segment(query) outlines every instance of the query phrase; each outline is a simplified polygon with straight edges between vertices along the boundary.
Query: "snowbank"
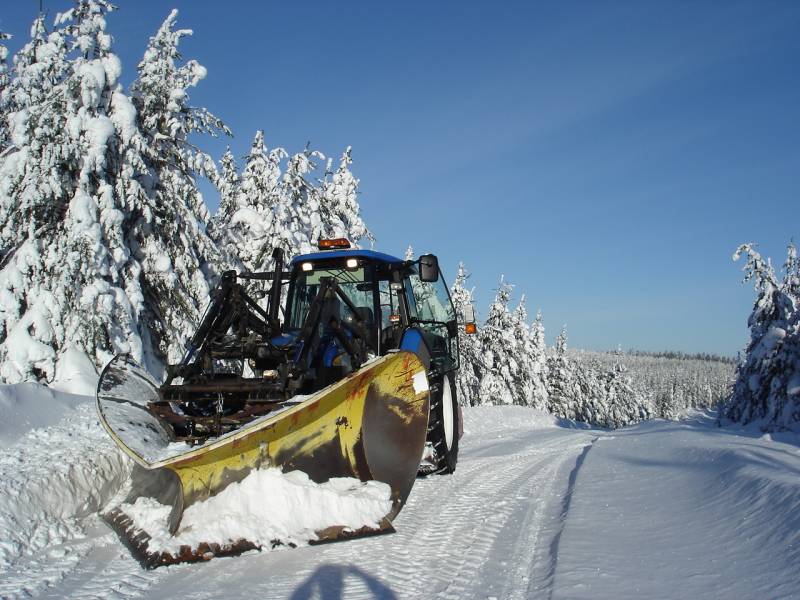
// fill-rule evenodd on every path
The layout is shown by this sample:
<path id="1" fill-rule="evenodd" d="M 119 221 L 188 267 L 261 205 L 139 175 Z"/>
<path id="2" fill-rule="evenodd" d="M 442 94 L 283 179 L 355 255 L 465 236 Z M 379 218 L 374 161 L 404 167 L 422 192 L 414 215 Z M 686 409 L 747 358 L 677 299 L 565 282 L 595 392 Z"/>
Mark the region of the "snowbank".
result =
<path id="1" fill-rule="evenodd" d="M 151 498 L 140 498 L 133 504 L 123 504 L 120 508 L 134 520 L 135 526 L 147 532 L 152 537 L 147 550 L 176 554 L 181 546 L 195 548 L 202 542 L 224 545 L 244 539 L 267 548 L 276 541 L 286 544 L 302 545 L 317 538 L 315 532 L 333 526 L 342 526 L 352 529 L 377 525 L 391 510 L 391 490 L 388 485 L 377 481 L 364 482 L 351 478 L 334 478 L 323 484 L 316 484 L 303 472 L 295 471 L 284 474 L 277 468 L 254 471 L 241 482 L 232 484 L 215 496 L 192 505 L 185 510 L 179 531 L 172 537 L 166 526 L 171 507 L 159 503 Z"/>
<path id="2" fill-rule="evenodd" d="M 542 429 L 556 427 L 561 423 L 556 417 L 544 411 L 522 406 L 488 406 L 462 407 L 462 411 L 464 423 L 464 435 L 479 436 L 489 433 L 505 431 L 513 429 Z"/>
<path id="3" fill-rule="evenodd" d="M 98 422 L 94 406 L 85 398 L 54 392 L 33 384 L 22 384 L 14 386 L 3 386 L 6 399 L 13 398 L 14 417 L 21 421 L 38 426 L 59 421 L 56 425 L 29 430 L 0 456 L 0 479 L 2 486 L 0 497 L 0 570 L 9 567 L 22 557 L 34 555 L 46 548 L 82 537 L 81 518 L 97 512 L 111 500 L 128 477 L 130 470 L 130 462 L 114 445 Z M 8 428 L 8 421 L 3 419 L 3 429 Z"/>
<path id="4" fill-rule="evenodd" d="M 70 346 L 58 357 L 55 380 L 50 387 L 58 391 L 94 397 L 99 376 L 95 365 L 85 352 L 75 346 Z"/>
<path id="5" fill-rule="evenodd" d="M 48 427 L 54 425 L 79 406 L 87 403 L 90 399 L 86 397 L 55 392 L 44 386 L 34 383 L 24 383 L 12 385 L 0 385 L 0 448 L 10 447 L 30 431 L 34 429 Z"/>

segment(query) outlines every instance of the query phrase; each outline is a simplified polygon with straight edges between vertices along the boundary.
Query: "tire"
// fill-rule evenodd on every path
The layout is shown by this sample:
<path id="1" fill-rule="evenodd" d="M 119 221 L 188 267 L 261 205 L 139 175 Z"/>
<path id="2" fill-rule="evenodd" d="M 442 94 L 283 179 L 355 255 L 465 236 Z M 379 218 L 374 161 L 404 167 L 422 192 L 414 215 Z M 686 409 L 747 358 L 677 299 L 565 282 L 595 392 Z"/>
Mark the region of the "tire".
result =
<path id="1" fill-rule="evenodd" d="M 431 398 L 430 418 L 428 428 L 427 443 L 433 450 L 433 468 L 427 469 L 424 473 L 448 474 L 455 471 L 458 458 L 460 425 L 459 421 L 460 413 L 456 396 L 456 390 L 452 372 L 441 377 L 434 389 Z"/>

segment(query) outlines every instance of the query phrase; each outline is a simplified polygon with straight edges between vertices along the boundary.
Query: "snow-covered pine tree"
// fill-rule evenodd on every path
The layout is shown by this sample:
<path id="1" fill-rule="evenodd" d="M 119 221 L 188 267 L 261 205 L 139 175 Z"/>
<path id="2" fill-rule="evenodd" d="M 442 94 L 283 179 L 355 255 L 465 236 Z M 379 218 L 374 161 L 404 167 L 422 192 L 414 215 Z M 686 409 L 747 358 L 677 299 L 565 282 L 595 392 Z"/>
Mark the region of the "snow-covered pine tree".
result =
<path id="1" fill-rule="evenodd" d="M 273 211 L 273 219 L 270 234 L 274 242 L 270 248 L 281 247 L 287 260 L 295 255 L 311 252 L 315 249 L 319 234 L 323 229 L 320 192 L 310 180 L 310 175 L 317 167 L 315 160 L 325 160 L 324 154 L 307 148 L 303 151 L 290 156 L 281 180 L 281 192 Z M 264 263 L 271 258 L 266 254 L 262 257 Z"/>
<path id="2" fill-rule="evenodd" d="M 10 137 L 8 121 L 7 121 L 9 109 L 9 85 L 10 79 L 7 60 L 8 54 L 8 50 L 3 42 L 13 37 L 8 33 L 0 30 L 0 158 L 10 142 Z"/>
<path id="3" fill-rule="evenodd" d="M 136 130 L 135 113 L 119 85 L 120 63 L 111 50 L 111 38 L 105 31 L 105 14 L 114 8 L 104 0 L 78 0 L 73 9 L 56 17 L 57 30 L 47 35 L 41 16 L 34 23 L 31 40 L 15 58 L 15 76 L 11 86 L 11 131 L 14 147 L 0 166 L 0 237 L 4 251 L 0 279 L 0 375 L 5 381 L 52 380 L 55 376 L 58 356 L 75 342 L 98 364 L 117 351 L 128 351 L 141 360 L 143 351 L 136 318 L 142 303 L 136 268 L 124 239 L 130 212 L 129 199 L 119 195 L 117 185 L 121 162 L 120 142 Z"/>
<path id="4" fill-rule="evenodd" d="M 546 409 L 548 405 L 547 374 L 547 361 L 545 337 L 545 333 L 541 311 L 537 309 L 537 314 L 530 328 L 530 353 L 531 351 L 530 364 L 531 372 L 530 379 L 532 390 L 531 406 L 538 409 Z"/>
<path id="5" fill-rule="evenodd" d="M 223 247 L 226 254 L 237 257 L 245 269 L 253 271 L 269 270 L 272 266 L 271 254 L 274 247 L 281 246 L 288 254 L 287 259 L 297 252 L 286 244 L 286 237 L 279 231 L 278 210 L 285 201 L 281 181 L 282 177 L 281 162 L 288 154 L 281 148 L 267 149 L 263 131 L 259 130 L 255 135 L 240 178 L 236 181 L 233 176 L 235 172 L 232 155 L 223 166 L 223 177 L 230 182 L 228 191 L 221 196 L 220 208 L 214 220 L 217 240 Z"/>
<path id="6" fill-rule="evenodd" d="M 349 239 L 354 246 L 358 246 L 358 242 L 363 239 L 373 242 L 375 238 L 366 226 L 360 214 L 360 209 L 357 198 L 359 181 L 349 169 L 352 162 L 352 149 L 348 146 L 342 155 L 338 167 L 332 172 L 332 160 L 328 160 L 324 177 L 320 185 L 320 202 L 321 220 L 316 231 L 312 231 L 312 239 L 316 241 L 321 238 L 338 238 L 343 237 Z"/>
<path id="7" fill-rule="evenodd" d="M 13 77 L 9 84 L 5 102 L 6 117 L 10 138 L 15 147 L 14 152 L 3 156 L 0 194 L 4 194 L 4 200 L 0 202 L 0 246 L 6 254 L 29 238 L 28 233 L 19 233 L 28 229 L 35 231 L 58 220 L 48 213 L 54 202 L 63 202 L 71 195 L 74 182 L 72 177 L 61 178 L 61 172 L 70 166 L 68 162 L 58 160 L 64 146 L 73 151 L 66 130 L 67 115 L 65 81 L 70 72 L 65 32 L 59 29 L 48 34 L 43 15 L 38 15 L 31 27 L 31 39 L 14 57 Z"/>
<path id="8" fill-rule="evenodd" d="M 456 376 L 457 397 L 460 404 L 466 406 L 472 406 L 480 404 L 479 388 L 482 370 L 481 357 L 477 334 L 468 335 L 464 330 L 464 317 L 466 307 L 473 305 L 473 290 L 469 290 L 464 286 L 469 276 L 463 263 L 459 263 L 457 274 L 450 291 L 451 297 L 459 323 L 458 341 L 460 353 L 460 367 Z"/>
<path id="9" fill-rule="evenodd" d="M 515 395 L 515 382 L 518 370 L 516 361 L 513 355 L 514 340 L 513 329 L 513 319 L 508 307 L 511 298 L 512 286 L 505 282 L 502 275 L 494 302 L 490 306 L 486 321 L 479 331 L 478 336 L 484 368 L 480 386 L 479 396 L 484 404 L 513 404 Z"/>
<path id="10" fill-rule="evenodd" d="M 227 269 L 245 270 L 239 258 L 239 250 L 235 233 L 230 229 L 229 225 L 238 207 L 237 203 L 240 192 L 240 178 L 234 156 L 229 146 L 220 160 L 220 168 L 215 181 L 215 185 L 220 196 L 220 201 L 218 211 L 212 218 L 208 228 L 208 233 L 217 246 L 221 254 L 222 268 Z"/>
<path id="11" fill-rule="evenodd" d="M 753 281 L 757 296 L 748 324 L 750 328 L 750 339 L 742 359 L 736 368 L 736 379 L 731 397 L 724 408 L 727 418 L 743 423 L 757 422 L 763 429 L 781 429 L 800 430 L 800 294 L 800 264 L 794 244 L 789 243 L 783 278 L 779 280 L 769 260 L 764 260 L 753 244 L 743 244 L 733 254 L 734 261 L 746 254 L 744 282 Z"/>
<path id="12" fill-rule="evenodd" d="M 206 304 L 210 287 L 216 277 L 221 255 L 206 230 L 210 217 L 195 178 L 205 176 L 215 181 L 217 174 L 213 159 L 188 142 L 191 134 L 231 134 L 224 124 L 206 109 L 190 106 L 188 92 L 206 76 L 206 69 L 193 60 L 180 64 L 179 41 L 192 30 L 174 29 L 178 11 L 173 10 L 150 40 L 143 58 L 137 67 L 138 75 L 131 87 L 140 129 L 146 141 L 144 156 L 149 171 L 139 179 L 151 202 L 135 225 L 135 238 L 132 242 L 137 260 L 142 264 L 140 277 L 145 309 L 140 316 L 159 360 L 175 361 L 180 358 Z"/>
<path id="13" fill-rule="evenodd" d="M 651 408 L 643 398 L 637 394 L 624 366 L 618 362 L 613 369 L 604 373 L 601 379 L 604 385 L 604 395 L 601 411 L 597 411 L 592 422 L 603 427 L 616 428 L 627 426 L 651 418 Z"/>
<path id="14" fill-rule="evenodd" d="M 0 273 L 0 375 L 7 381 L 54 379 L 58 356 L 75 343 L 99 365 L 116 352 L 129 352 L 157 373 L 165 358 L 178 359 L 206 300 L 216 249 L 204 234 L 206 211 L 191 178 L 211 160 L 192 151 L 185 136 L 214 121 L 205 111 L 189 109 L 184 91 L 205 73 L 195 62 L 178 69 L 174 64 L 178 34 L 170 30 L 174 14 L 151 41 L 137 81 L 135 102 L 118 85 L 121 68 L 105 29 L 105 16 L 113 7 L 104 0 L 78 0 L 74 8 L 56 18 L 57 30 L 48 34 L 40 17 L 34 24 L 31 41 L 16 57 L 11 92 L 14 149 L 0 165 L 0 240 L 5 251 Z"/>
<path id="15" fill-rule="evenodd" d="M 404 256 L 404 260 L 409 261 L 411 261 L 415 259 L 415 253 L 412 245 L 410 243 L 406 250 Z"/>
<path id="16" fill-rule="evenodd" d="M 514 404 L 526 406 L 532 406 L 535 400 L 533 393 L 534 389 L 533 378 L 533 367 L 534 351 L 528 324 L 528 315 L 525 303 L 525 296 L 523 293 L 518 304 L 512 314 L 511 325 L 514 344 L 512 350 L 517 366 L 517 372 L 514 382 Z"/>
<path id="17" fill-rule="evenodd" d="M 604 424 L 607 413 L 607 395 L 602 366 L 595 360 L 581 362 L 570 360 L 571 378 L 572 384 L 569 389 L 568 418 L 591 424 Z"/>
<path id="18" fill-rule="evenodd" d="M 567 341 L 566 324 L 556 338 L 556 342 L 552 353 L 547 359 L 547 372 L 548 412 L 559 417 L 577 420 L 578 416 L 575 405 L 575 391 L 576 387 L 574 366 L 567 355 Z"/>

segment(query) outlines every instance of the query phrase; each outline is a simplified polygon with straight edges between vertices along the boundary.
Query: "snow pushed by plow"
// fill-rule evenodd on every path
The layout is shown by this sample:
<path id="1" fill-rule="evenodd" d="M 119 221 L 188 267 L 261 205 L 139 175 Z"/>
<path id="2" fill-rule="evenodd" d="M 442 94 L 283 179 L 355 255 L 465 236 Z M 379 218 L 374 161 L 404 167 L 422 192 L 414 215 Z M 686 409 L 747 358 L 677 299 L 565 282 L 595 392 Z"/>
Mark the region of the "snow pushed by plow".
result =
<path id="1" fill-rule="evenodd" d="M 274 544 L 303 545 L 318 538 L 315 532 L 334 526 L 341 526 L 354 530 L 364 527 L 377 527 L 380 520 L 391 510 L 390 487 L 376 480 L 364 483 L 352 478 L 334 478 L 323 484 L 316 484 L 303 472 L 295 471 L 284 474 L 276 468 L 252 471 L 242 482 L 231 484 L 217 495 L 188 507 L 184 513 L 179 531 L 173 537 L 168 531 L 167 520 L 172 507 L 160 504 L 152 498 L 140 498 L 133 504 L 120 505 L 123 512 L 132 518 L 135 527 L 149 533 L 148 551 L 177 555 L 182 545 L 194 549 L 203 543 L 223 546 L 245 540 L 259 547 L 269 547 Z"/>

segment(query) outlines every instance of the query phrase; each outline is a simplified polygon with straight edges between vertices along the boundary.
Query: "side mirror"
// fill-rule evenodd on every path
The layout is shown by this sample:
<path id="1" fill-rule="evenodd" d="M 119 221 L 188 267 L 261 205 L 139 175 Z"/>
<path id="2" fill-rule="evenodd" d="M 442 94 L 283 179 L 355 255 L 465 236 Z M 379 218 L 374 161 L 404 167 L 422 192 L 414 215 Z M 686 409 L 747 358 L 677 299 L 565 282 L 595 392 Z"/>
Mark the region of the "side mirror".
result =
<path id="1" fill-rule="evenodd" d="M 419 257 L 419 269 L 420 271 L 419 276 L 421 281 L 430 283 L 438 281 L 439 273 L 438 260 L 436 256 L 431 254 L 427 254 Z"/>
<path id="2" fill-rule="evenodd" d="M 474 307 L 471 303 L 463 307 L 465 329 L 465 333 L 469 334 L 473 334 L 477 333 L 476 319 Z"/>

